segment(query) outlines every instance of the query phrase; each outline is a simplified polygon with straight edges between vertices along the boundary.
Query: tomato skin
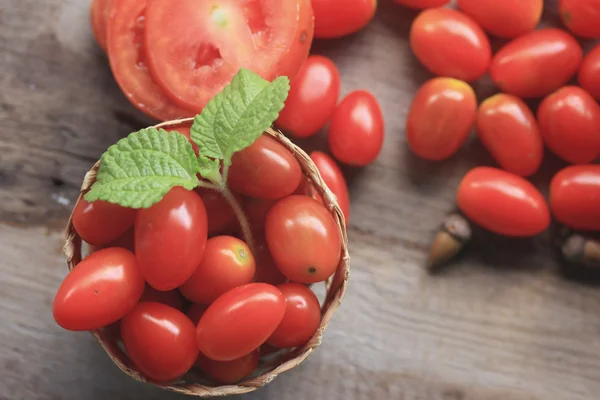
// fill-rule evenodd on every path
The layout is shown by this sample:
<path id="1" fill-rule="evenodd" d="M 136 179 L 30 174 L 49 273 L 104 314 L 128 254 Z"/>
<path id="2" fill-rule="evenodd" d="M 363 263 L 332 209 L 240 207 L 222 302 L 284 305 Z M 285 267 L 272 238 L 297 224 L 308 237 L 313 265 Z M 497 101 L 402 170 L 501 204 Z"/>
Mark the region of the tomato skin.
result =
<path id="1" fill-rule="evenodd" d="M 266 243 L 264 233 L 255 239 L 255 251 L 256 269 L 254 279 L 255 282 L 261 282 L 273 285 L 278 285 L 287 281 L 287 278 L 284 276 L 276 265 L 272 257 L 269 249 Z"/>
<path id="2" fill-rule="evenodd" d="M 566 167 L 557 173 L 553 178 L 550 185 L 550 204 L 554 217 L 561 223 L 573 229 L 599 231 L 600 227 L 600 165 L 576 165 Z"/>
<path id="3" fill-rule="evenodd" d="M 186 314 L 195 326 L 197 325 L 200 319 L 208 307 L 207 305 L 199 304 L 192 304 L 186 313 Z"/>
<path id="4" fill-rule="evenodd" d="M 600 107 L 589 93 L 583 89 L 575 86 L 565 86 L 547 97 L 541 102 L 537 113 L 541 134 L 548 148 L 564 160 L 574 164 L 583 164 L 592 162 L 600 153 Z"/>
<path id="5" fill-rule="evenodd" d="M 504 92 L 523 98 L 533 98 L 542 97 L 556 90 L 568 82 L 578 70 L 582 60 L 583 54 L 581 46 L 571 35 L 562 30 L 549 28 L 537 30 L 513 40 L 500 49 L 494 56 L 490 69 L 490 75 L 495 84 Z"/>
<path id="6" fill-rule="evenodd" d="M 266 216 L 271 207 L 276 203 L 276 200 L 268 200 L 258 199 L 249 197 L 245 199 L 244 207 L 246 215 L 250 224 L 251 230 L 254 232 L 263 232 Z"/>
<path id="7" fill-rule="evenodd" d="M 307 286 L 297 283 L 285 283 L 278 286 L 286 300 L 286 311 L 283 319 L 275 331 L 268 339 L 267 344 L 280 348 L 291 348 L 303 345 L 314 335 L 320 325 L 321 313 L 319 302 L 316 296 Z"/>
<path id="8" fill-rule="evenodd" d="M 334 273 L 340 261 L 341 253 L 341 239 L 337 225 L 333 217 L 325 207 L 317 201 L 306 196 L 293 195 L 282 199 L 272 207 L 267 216 L 265 226 L 266 240 L 273 259 L 280 270 L 290 280 L 301 283 L 311 283 L 323 281 Z"/>
<path id="9" fill-rule="evenodd" d="M 600 0 L 560 0 L 558 6 L 560 18 L 565 26 L 576 35 L 586 38 L 600 38 L 600 26 L 598 22 L 600 21 Z"/>
<path id="10" fill-rule="evenodd" d="M 586 56 L 583 61 L 579 74 L 579 82 L 581 86 L 593 96 L 596 100 L 600 101 L 600 45 L 596 45 Z"/>
<path id="11" fill-rule="evenodd" d="M 107 47 L 107 37 L 108 23 L 112 6 L 112 0 L 93 0 L 90 9 L 90 21 L 94 37 L 98 45 L 102 50 L 106 51 Z"/>
<path id="12" fill-rule="evenodd" d="M 435 75 L 455 78 L 466 81 L 474 81 L 484 75 L 490 65 L 492 53 L 489 41 L 481 27 L 470 17 L 463 13 L 449 8 L 433 8 L 421 12 L 413 22 L 410 32 L 410 46 L 416 57 L 423 65 Z"/>
<path id="13" fill-rule="evenodd" d="M 171 307 L 181 311 L 183 308 L 183 301 L 180 294 L 177 290 L 165 291 L 159 291 L 153 288 L 149 285 L 146 285 L 142 296 L 139 302 L 155 302 L 163 304 Z"/>
<path id="14" fill-rule="evenodd" d="M 435 78 L 425 83 L 416 93 L 409 111 L 406 124 L 407 141 L 411 149 L 420 157 L 430 160 L 441 160 L 449 158 L 457 152 L 467 139 L 474 125 L 477 107 L 477 100 L 473 89 L 465 82 L 451 78 Z"/>
<path id="15" fill-rule="evenodd" d="M 108 248 L 93 253 L 79 263 L 66 277 L 58 290 L 53 303 L 53 314 L 56 321 L 63 328 L 76 331 L 94 330 L 110 325 L 124 316 L 133 309 L 141 297 L 144 290 L 144 281 L 134 254 L 122 248 Z"/>
<path id="16" fill-rule="evenodd" d="M 441 7 L 449 3 L 451 0 L 393 0 L 397 3 L 403 6 L 415 9 L 419 9 L 434 8 Z"/>
<path id="17" fill-rule="evenodd" d="M 366 26 L 372 19 L 375 13 L 377 5 L 377 0 L 312 0 L 312 6 L 315 18 L 315 38 L 339 38 L 357 32 Z"/>
<path id="18" fill-rule="evenodd" d="M 458 0 L 457 4 L 460 10 L 474 19 L 484 29 L 492 35 L 503 38 L 514 38 L 525 34 L 534 30 L 540 21 L 544 5 L 542 0 L 505 0 L 501 1 L 491 0 Z"/>
<path id="19" fill-rule="evenodd" d="M 262 283 L 251 283 L 231 290 L 220 297 L 209 306 L 197 325 L 197 343 L 200 350 L 205 356 L 217 361 L 230 361 L 245 356 L 262 345 L 275 330 L 283 318 L 285 311 L 285 299 L 281 292 L 274 286 Z"/>
<path id="20" fill-rule="evenodd" d="M 490 167 L 476 167 L 467 173 L 461 182 L 457 192 L 457 202 L 459 207 L 466 216 L 479 225 L 488 230 L 501 235 L 515 237 L 523 237 L 534 236 L 546 230 L 550 223 L 550 213 L 545 200 L 539 191 L 529 182 L 521 177 L 499 169 Z"/>
<path id="21" fill-rule="evenodd" d="M 229 171 L 228 184 L 235 191 L 244 195 L 260 199 L 277 199 L 291 194 L 297 187 L 302 176 L 301 168 L 294 156 L 281 144 L 274 139 L 263 134 L 257 141 L 250 146 L 234 154 L 232 158 L 232 164 Z"/>
<path id="22" fill-rule="evenodd" d="M 181 292 L 187 299 L 200 304 L 209 304 L 226 292 L 234 288 L 251 282 L 255 273 L 255 260 L 249 248 L 242 240 L 229 236 L 216 236 L 207 241 L 202 261 L 191 276 L 180 288 Z"/>
<path id="23" fill-rule="evenodd" d="M 188 317 L 180 311 L 166 305 L 154 302 L 142 302 L 121 321 L 121 334 L 126 351 L 132 361 L 141 372 L 153 380 L 160 382 L 172 382 L 179 378 L 189 371 L 194 364 L 199 354 L 195 339 L 195 327 Z"/>
<path id="24" fill-rule="evenodd" d="M 324 153 L 319 151 L 313 151 L 310 155 L 311 159 L 312 159 L 329 189 L 336 195 L 338 203 L 344 215 L 346 224 L 349 224 L 350 212 L 350 203 L 348 189 L 343 173 L 335 161 L 331 157 Z"/>
<path id="25" fill-rule="evenodd" d="M 370 164 L 376 159 L 382 149 L 384 138 L 384 121 L 380 106 L 377 100 L 370 92 L 359 90 L 348 94 L 337 107 L 332 116 L 328 130 L 328 142 L 330 150 L 336 159 L 348 165 L 363 166 Z"/>
<path id="26" fill-rule="evenodd" d="M 82 197 L 77 203 L 73 212 L 73 226 L 81 238 L 92 246 L 103 246 L 118 238 L 126 232 L 133 226 L 136 216 L 136 210 L 100 200 L 92 202 L 88 202 Z"/>
<path id="27" fill-rule="evenodd" d="M 188 191 L 180 187 L 175 187 L 159 202 L 148 208 L 139 210 L 137 216 L 135 224 L 135 248 L 137 258 L 146 281 L 157 290 L 166 291 L 177 288 L 191 276 L 202 259 L 207 239 L 207 216 L 205 207 L 200 197 L 193 191 Z"/>
<path id="28" fill-rule="evenodd" d="M 233 210 L 225 198 L 218 192 L 214 190 L 199 188 L 196 189 L 196 191 L 201 197 L 206 208 L 208 219 L 208 234 L 209 236 L 221 233 L 235 227 L 237 223 L 237 218 Z M 239 195 L 234 195 L 237 201 L 241 204 L 243 204 L 243 199 Z"/>
<path id="29" fill-rule="evenodd" d="M 476 126 L 479 139 L 501 167 L 508 171 L 521 176 L 529 176 L 537 172 L 543 159 L 544 145 L 535 116 L 529 108 L 520 98 L 507 94 L 499 93 L 483 101 L 478 109 Z"/>
<path id="30" fill-rule="evenodd" d="M 195 365 L 202 369 L 205 373 L 217 381 L 226 384 L 233 384 L 241 380 L 252 373 L 258 366 L 260 355 L 260 351 L 257 349 L 240 358 L 229 361 L 216 361 L 204 356 L 201 352 Z"/>
<path id="31" fill-rule="evenodd" d="M 291 87 L 283 109 L 280 113 L 276 123 L 279 128 L 297 138 L 306 138 L 314 135 L 324 126 L 334 111 L 339 97 L 341 81 L 339 71 L 335 65 L 329 58 L 318 55 L 310 55 L 299 73 L 291 83 Z"/>

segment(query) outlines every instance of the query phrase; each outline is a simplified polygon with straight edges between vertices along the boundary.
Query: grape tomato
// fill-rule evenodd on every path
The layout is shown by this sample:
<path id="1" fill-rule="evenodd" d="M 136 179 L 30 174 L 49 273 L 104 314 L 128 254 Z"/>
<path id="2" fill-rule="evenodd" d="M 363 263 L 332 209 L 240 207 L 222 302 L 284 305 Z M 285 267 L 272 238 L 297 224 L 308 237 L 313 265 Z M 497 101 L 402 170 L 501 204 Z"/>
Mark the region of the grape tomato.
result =
<path id="1" fill-rule="evenodd" d="M 599 44 L 589 52 L 583 60 L 579 74 L 579 82 L 581 86 L 597 100 L 600 101 L 600 44 Z"/>
<path id="2" fill-rule="evenodd" d="M 458 0 L 457 3 L 459 9 L 471 17 L 492 35 L 503 38 L 514 38 L 525 34 L 534 30 L 540 21 L 544 5 L 543 0 Z"/>
<path id="3" fill-rule="evenodd" d="M 600 0 L 559 0 L 558 6 L 560 18 L 565 26 L 576 35 L 586 38 L 600 38 Z"/>
<path id="4" fill-rule="evenodd" d="M 310 155 L 326 185 L 333 193 L 336 196 L 338 204 L 344 216 L 346 224 L 349 224 L 350 212 L 350 203 L 348 189 L 343 173 L 335 161 L 331 157 L 324 153 L 319 151 L 313 151 Z"/>
<path id="5" fill-rule="evenodd" d="M 233 384 L 241 380 L 251 374 L 258 366 L 260 355 L 260 351 L 257 349 L 240 358 L 229 361 L 216 361 L 211 359 L 200 353 L 196 365 L 202 369 L 208 376 L 219 382 L 226 384 Z"/>
<path id="6" fill-rule="evenodd" d="M 117 239 L 126 232 L 133 226 L 136 216 L 136 210 L 100 200 L 92 202 L 88 202 L 82 197 L 77 203 L 73 212 L 73 216 L 72 220 L 74 228 L 82 239 L 91 245 L 96 246 L 103 246 Z"/>
<path id="7" fill-rule="evenodd" d="M 311 0 L 312 6 L 314 11 L 315 23 L 315 38 L 339 38 L 357 32 L 368 24 L 373 17 L 377 6 L 377 0 Z"/>
<path id="8" fill-rule="evenodd" d="M 553 177 L 550 187 L 550 203 L 553 214 L 556 219 L 563 224 L 573 229 L 600 231 L 600 165 L 577 165 L 567 167 L 560 171 Z"/>

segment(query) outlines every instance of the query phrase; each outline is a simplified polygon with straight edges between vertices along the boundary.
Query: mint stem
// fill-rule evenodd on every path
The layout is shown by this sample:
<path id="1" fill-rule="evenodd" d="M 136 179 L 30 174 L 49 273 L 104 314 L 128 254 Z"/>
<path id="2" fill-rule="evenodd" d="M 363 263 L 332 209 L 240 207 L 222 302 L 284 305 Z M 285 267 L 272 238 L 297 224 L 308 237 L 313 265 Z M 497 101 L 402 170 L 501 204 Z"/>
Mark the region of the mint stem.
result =
<path id="1" fill-rule="evenodd" d="M 241 206 L 233 194 L 227 186 L 224 186 L 219 189 L 224 198 L 228 201 L 236 216 L 240 225 L 244 239 L 253 254 L 255 254 L 255 250 L 253 237 L 249 222 L 245 213 Z"/>

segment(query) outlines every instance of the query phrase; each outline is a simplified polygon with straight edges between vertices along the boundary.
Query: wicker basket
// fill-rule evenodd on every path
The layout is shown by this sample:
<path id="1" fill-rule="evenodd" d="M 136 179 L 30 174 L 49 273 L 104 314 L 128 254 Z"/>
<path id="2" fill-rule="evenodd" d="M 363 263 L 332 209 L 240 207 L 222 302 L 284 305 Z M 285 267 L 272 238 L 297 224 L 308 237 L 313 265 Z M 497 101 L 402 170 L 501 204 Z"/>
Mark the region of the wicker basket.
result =
<path id="1" fill-rule="evenodd" d="M 123 351 L 117 336 L 105 329 L 91 332 L 116 365 L 124 372 L 136 380 L 153 384 L 164 389 L 187 395 L 202 397 L 209 397 L 248 393 L 268 384 L 280 374 L 299 365 L 320 345 L 322 337 L 330 319 L 340 304 L 347 287 L 349 275 L 349 259 L 346 229 L 343 215 L 333 194 L 327 187 L 314 164 L 308 155 L 279 132 L 269 128 L 265 133 L 279 142 L 291 152 L 299 163 L 305 176 L 314 186 L 317 192 L 322 196 L 324 204 L 332 214 L 338 226 L 342 238 L 341 261 L 334 275 L 326 282 L 327 294 L 322 309 L 320 327 L 312 338 L 302 347 L 280 353 L 266 362 L 261 362 L 260 375 L 249 378 L 235 385 L 218 385 L 189 373 L 177 383 L 162 385 L 149 381 L 138 371 Z M 72 215 L 67 224 L 64 250 L 69 270 L 73 269 L 82 259 L 82 241 L 73 227 Z M 87 192 L 95 181 L 100 162 L 96 162 L 90 171 L 85 175 L 78 200 Z M 169 121 L 156 125 L 157 128 L 170 128 L 193 123 L 193 118 Z"/>

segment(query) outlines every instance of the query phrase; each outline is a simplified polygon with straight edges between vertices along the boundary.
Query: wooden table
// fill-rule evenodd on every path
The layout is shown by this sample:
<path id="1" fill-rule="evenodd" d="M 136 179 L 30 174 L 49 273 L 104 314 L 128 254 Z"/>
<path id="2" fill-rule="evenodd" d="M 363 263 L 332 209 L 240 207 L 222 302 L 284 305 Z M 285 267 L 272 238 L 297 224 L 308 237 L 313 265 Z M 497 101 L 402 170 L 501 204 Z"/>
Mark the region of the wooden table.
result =
<path id="1" fill-rule="evenodd" d="M 343 92 L 365 87 L 379 96 L 386 119 L 386 146 L 377 162 L 365 169 L 349 171 L 353 217 L 349 230 L 353 270 L 346 299 L 328 328 L 322 347 L 297 369 L 278 378 L 266 388 L 240 398 L 284 400 L 316 399 L 497 400 L 570 400 L 597 399 L 600 394 L 600 290 L 592 279 L 578 280 L 564 275 L 546 236 L 530 240 L 500 239 L 480 231 L 465 256 L 439 276 L 429 276 L 422 268 L 430 240 L 442 217 L 453 208 L 453 196 L 460 177 L 472 166 L 492 161 L 475 139 L 449 161 L 435 164 L 416 159 L 406 148 L 403 123 L 414 91 L 429 76 L 410 54 L 407 39 L 412 13 L 383 0 L 374 22 L 361 33 L 342 40 L 316 43 L 316 51 L 334 58 L 343 74 Z M 67 269 L 61 252 L 64 226 L 84 174 L 108 145 L 132 131 L 152 123 L 131 106 L 114 83 L 107 61 L 92 39 L 88 23 L 88 2 L 79 0 L 3 0 L 0 9 L 0 400 L 110 399 L 175 399 L 176 395 L 134 382 L 113 365 L 89 334 L 67 332 L 56 326 L 51 314 L 52 298 Z M 559 163 L 549 157 L 535 183 L 546 182 Z M 486 82 L 476 87 L 481 100 L 495 90 Z M 556 12 L 548 11 L 545 20 L 556 23 Z M 309 148 L 323 143 L 318 139 L 306 144 Z"/>

